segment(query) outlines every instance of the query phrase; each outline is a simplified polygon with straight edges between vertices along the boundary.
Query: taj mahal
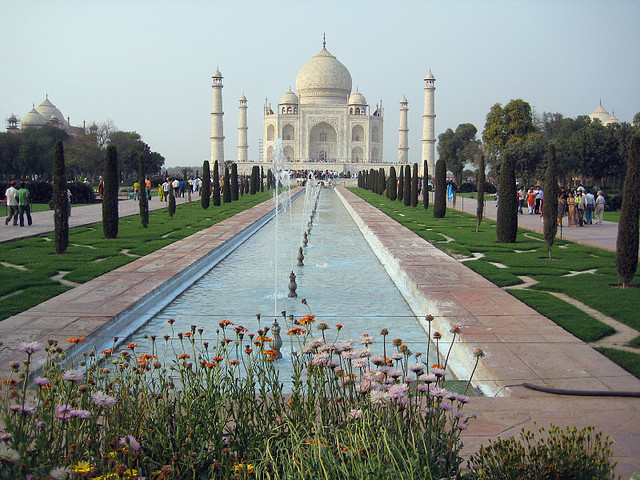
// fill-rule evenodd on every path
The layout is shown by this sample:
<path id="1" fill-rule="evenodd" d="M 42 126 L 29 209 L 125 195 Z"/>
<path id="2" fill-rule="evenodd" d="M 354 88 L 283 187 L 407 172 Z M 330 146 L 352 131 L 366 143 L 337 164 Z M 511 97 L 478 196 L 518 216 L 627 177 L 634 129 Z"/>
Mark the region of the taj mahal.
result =
<path id="1" fill-rule="evenodd" d="M 349 70 L 333 55 L 327 50 L 325 38 L 321 50 L 301 67 L 295 81 L 295 92 L 290 89 L 283 95 L 275 108 L 266 98 L 263 108 L 263 144 L 261 162 L 249 161 L 247 138 L 247 98 L 243 95 L 239 101 L 238 148 L 237 161 L 239 172 L 249 172 L 254 165 L 272 164 L 275 139 L 281 140 L 288 168 L 314 170 L 318 169 L 352 173 L 369 168 L 384 168 L 388 170 L 390 165 L 408 164 L 408 125 L 407 121 L 408 101 L 404 97 L 400 102 L 400 119 L 398 133 L 398 159 L 383 159 L 383 133 L 384 111 L 382 100 L 372 109 L 362 92 L 352 90 L 353 81 Z M 425 78 L 425 96 L 422 141 L 422 156 L 418 164 L 422 175 L 423 160 L 427 161 L 429 173 L 433 175 L 435 162 L 435 112 L 434 108 L 435 78 L 430 71 Z M 211 137 L 211 166 L 216 160 L 221 164 L 224 160 L 223 110 L 222 105 L 223 76 L 218 69 L 212 77 L 213 97 Z"/>

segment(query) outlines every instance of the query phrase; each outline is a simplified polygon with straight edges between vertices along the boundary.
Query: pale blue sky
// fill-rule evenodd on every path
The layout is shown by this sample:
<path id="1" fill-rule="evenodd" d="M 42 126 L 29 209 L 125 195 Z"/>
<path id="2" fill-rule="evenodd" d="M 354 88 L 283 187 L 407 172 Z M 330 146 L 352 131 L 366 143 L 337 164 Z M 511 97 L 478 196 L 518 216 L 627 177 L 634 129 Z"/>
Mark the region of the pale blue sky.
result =
<path id="1" fill-rule="evenodd" d="M 327 49 L 349 69 L 354 84 L 374 108 L 381 98 L 384 103 L 384 160 L 397 160 L 399 102 L 404 94 L 409 101 L 409 159 L 420 161 L 424 77 L 430 68 L 436 77 L 436 135 L 461 123 L 473 123 L 481 134 L 489 107 L 518 97 L 528 101 L 537 112 L 558 112 L 571 117 L 592 112 L 600 101 L 622 121 L 630 122 L 640 108 L 640 0 L 491 1 L 357 1 L 349 0 L 303 1 L 212 1 L 112 0 L 108 2 L 0 0 L 0 118 L 4 121 L 11 113 L 22 116 L 49 95 L 50 100 L 76 125 L 112 119 L 120 130 L 137 130 L 152 149 L 165 156 L 167 165 L 200 165 L 210 154 L 211 77 L 218 66 L 224 76 L 225 158 L 235 159 L 237 152 L 238 98 L 246 94 L 249 107 L 249 159 L 258 159 L 258 140 L 262 134 L 262 108 L 266 96 L 274 106 L 294 82 L 299 69 L 322 48 L 322 32 L 327 34 Z"/>

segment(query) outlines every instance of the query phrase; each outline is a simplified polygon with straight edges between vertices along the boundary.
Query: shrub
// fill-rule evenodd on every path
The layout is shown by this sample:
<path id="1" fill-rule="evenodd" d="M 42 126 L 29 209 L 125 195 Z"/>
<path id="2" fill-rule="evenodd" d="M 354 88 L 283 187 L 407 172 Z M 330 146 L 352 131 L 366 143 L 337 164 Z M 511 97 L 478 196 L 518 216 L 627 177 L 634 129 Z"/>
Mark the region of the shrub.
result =
<path id="1" fill-rule="evenodd" d="M 418 164 L 414 163 L 413 165 L 411 183 L 411 206 L 415 208 L 418 203 Z"/>
<path id="2" fill-rule="evenodd" d="M 499 196 L 496 233 L 498 241 L 502 243 L 514 243 L 516 240 L 518 227 L 517 220 L 517 195 L 514 170 L 513 158 L 510 153 L 504 153 L 500 169 L 499 190 Z"/>
<path id="3" fill-rule="evenodd" d="M 393 201 L 397 200 L 397 177 L 395 167 L 391 165 L 388 183 L 388 187 L 389 199 Z"/>
<path id="4" fill-rule="evenodd" d="M 429 205 L 429 190 L 428 177 L 429 179 L 428 170 L 428 164 L 427 160 L 424 160 L 423 163 L 423 205 L 425 210 L 427 210 Z"/>
<path id="5" fill-rule="evenodd" d="M 403 193 L 403 201 L 405 206 L 411 205 L 411 182 L 412 184 L 411 178 L 412 178 L 410 165 L 407 164 L 404 169 Z"/>
<path id="6" fill-rule="evenodd" d="M 105 238 L 117 238 L 119 217 L 118 208 L 118 189 L 119 185 L 118 180 L 118 168 L 117 151 L 115 146 L 111 145 L 107 147 L 106 154 L 104 176 L 103 182 L 104 188 L 102 207 L 103 231 Z"/>
<path id="7" fill-rule="evenodd" d="M 444 159 L 440 159 L 436 162 L 434 179 L 435 183 L 434 206 L 434 218 L 444 218 L 446 213 L 446 164 Z"/>
<path id="8" fill-rule="evenodd" d="M 239 188 L 238 175 L 237 164 L 233 163 L 231 166 L 231 185 L 230 183 L 231 191 L 231 200 L 236 202 L 239 198 Z"/>
<path id="9" fill-rule="evenodd" d="M 563 430 L 553 424 L 547 432 L 542 426 L 536 434 L 522 429 L 519 441 L 512 437 L 494 442 L 487 447 L 482 447 L 467 463 L 474 472 L 473 478 L 488 480 L 554 479 L 571 480 L 614 479 L 615 462 L 611 460 L 612 454 L 611 447 L 613 442 L 592 427 L 585 427 L 579 430 L 575 427 L 568 427 Z"/>
<path id="10" fill-rule="evenodd" d="M 478 172 L 477 185 L 478 196 L 477 198 L 476 221 L 476 232 L 478 232 L 481 221 L 483 217 L 484 211 L 484 193 L 486 181 L 485 169 L 486 169 L 485 163 L 485 159 L 484 154 L 480 155 Z"/>
<path id="11" fill-rule="evenodd" d="M 397 199 L 400 203 L 401 202 L 403 201 L 404 189 L 404 167 L 402 164 L 400 167 L 400 173 L 398 179 L 397 195 Z"/>
<path id="12" fill-rule="evenodd" d="M 54 213 L 55 241 L 56 253 L 61 254 L 66 252 L 68 246 L 69 228 L 68 219 L 69 215 L 68 210 L 69 206 L 68 201 L 65 166 L 64 151 L 62 140 L 57 140 L 54 149 L 53 188 Z"/>
<path id="13" fill-rule="evenodd" d="M 203 164 L 202 184 L 200 188 L 201 201 L 201 205 L 204 210 L 208 209 L 210 205 L 211 180 L 211 174 L 209 161 L 205 160 Z M 214 206 L 215 204 L 215 196 L 214 198 Z"/>
<path id="14" fill-rule="evenodd" d="M 545 174 L 544 188 L 543 217 L 543 229 L 548 251 L 549 260 L 551 260 L 551 251 L 555 238 L 557 230 L 558 208 L 558 180 L 556 158 L 555 146 L 550 144 L 549 149 L 547 167 Z"/>
<path id="15" fill-rule="evenodd" d="M 231 186 L 231 182 L 229 170 L 226 166 L 223 166 L 224 170 L 224 176 L 223 180 L 224 182 L 222 192 L 223 190 L 223 203 L 229 203 L 232 201 Z"/>
<path id="16" fill-rule="evenodd" d="M 639 244 L 640 184 L 640 135 L 635 135 L 631 141 L 624 185 L 622 206 L 620 212 L 616 249 L 616 271 L 623 282 L 623 287 L 628 287 L 637 269 Z"/>

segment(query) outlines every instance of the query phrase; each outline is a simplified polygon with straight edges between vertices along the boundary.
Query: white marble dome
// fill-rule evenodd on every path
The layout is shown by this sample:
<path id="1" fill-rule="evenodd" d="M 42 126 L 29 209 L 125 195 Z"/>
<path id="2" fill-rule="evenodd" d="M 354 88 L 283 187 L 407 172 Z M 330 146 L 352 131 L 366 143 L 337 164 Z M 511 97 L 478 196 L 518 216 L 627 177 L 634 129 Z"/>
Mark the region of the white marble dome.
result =
<path id="1" fill-rule="evenodd" d="M 352 78 L 347 68 L 323 47 L 321 51 L 305 64 L 298 73 L 296 79 L 296 89 L 300 97 L 300 103 L 318 103 L 345 104 L 352 88 Z"/>
<path id="2" fill-rule="evenodd" d="M 358 91 L 357 91 L 352 94 L 351 95 L 348 100 L 348 105 L 367 105 L 367 102 L 365 97 Z"/>
<path id="3" fill-rule="evenodd" d="M 36 109 L 40 115 L 46 119 L 50 119 L 53 117 L 58 120 L 61 124 L 66 124 L 64 116 L 55 105 L 50 102 L 47 97 Z"/>
<path id="4" fill-rule="evenodd" d="M 299 101 L 298 97 L 291 89 L 283 95 L 280 101 L 280 104 L 297 105 Z"/>
<path id="5" fill-rule="evenodd" d="M 22 117 L 21 123 L 23 128 L 28 127 L 41 127 L 48 123 L 47 119 L 40 114 L 40 113 L 34 108 Z"/>

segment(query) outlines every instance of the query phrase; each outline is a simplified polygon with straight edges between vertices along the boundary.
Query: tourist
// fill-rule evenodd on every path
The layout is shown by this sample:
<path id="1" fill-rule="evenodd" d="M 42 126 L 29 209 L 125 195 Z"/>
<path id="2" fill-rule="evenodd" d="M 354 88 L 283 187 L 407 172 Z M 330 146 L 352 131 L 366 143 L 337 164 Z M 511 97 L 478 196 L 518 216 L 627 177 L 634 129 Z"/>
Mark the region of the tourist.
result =
<path id="1" fill-rule="evenodd" d="M 540 214 L 541 212 L 541 205 L 544 197 L 543 193 L 543 189 L 541 187 L 537 187 L 534 193 L 535 193 L 535 202 L 534 213 L 536 214 Z"/>
<path id="2" fill-rule="evenodd" d="M 67 189 L 68 208 L 68 217 L 72 216 L 71 215 L 72 194 L 69 189 Z"/>
<path id="3" fill-rule="evenodd" d="M 176 177 L 172 183 L 173 186 L 174 196 L 179 197 L 179 183 L 180 183 Z"/>
<path id="4" fill-rule="evenodd" d="M 595 209 L 595 198 L 593 194 L 587 191 L 585 195 L 586 208 L 585 213 L 585 222 L 588 224 L 592 224 L 592 213 Z"/>
<path id="5" fill-rule="evenodd" d="M 560 193 L 558 200 L 557 220 L 558 226 L 562 226 L 562 222 L 563 218 L 567 211 L 567 204 L 566 197 L 564 191 Z"/>
<path id="6" fill-rule="evenodd" d="M 163 198 L 166 203 L 168 201 L 169 191 L 170 190 L 169 183 L 169 179 L 167 179 L 162 185 L 163 194 Z"/>
<path id="7" fill-rule="evenodd" d="M 578 227 L 584 227 L 584 214 L 586 207 L 586 203 L 584 193 L 584 189 L 581 187 L 579 187 L 577 193 L 576 202 L 578 221 Z"/>
<path id="8" fill-rule="evenodd" d="M 104 189 L 104 185 L 102 180 L 100 180 L 98 187 L 98 192 L 101 200 L 103 197 Z"/>
<path id="9" fill-rule="evenodd" d="M 568 227 L 576 227 L 577 224 L 576 219 L 577 219 L 576 214 L 576 206 L 574 194 L 572 188 L 569 193 L 567 197 L 568 219 Z"/>
<path id="10" fill-rule="evenodd" d="M 164 199 L 164 195 L 163 184 L 158 184 L 158 189 L 159 201 L 163 201 Z"/>
<path id="11" fill-rule="evenodd" d="M 134 200 L 138 200 L 139 199 L 140 191 L 140 184 L 137 180 L 133 185 L 134 192 L 134 196 L 133 198 Z"/>
<path id="12" fill-rule="evenodd" d="M 602 191 L 597 191 L 597 197 L 595 200 L 595 208 L 596 224 L 601 225 L 603 222 L 603 217 L 606 201 Z"/>
<path id="13" fill-rule="evenodd" d="M 17 225 L 18 217 L 19 202 L 17 193 L 19 192 L 15 187 L 16 183 L 14 179 L 5 193 L 5 197 L 9 210 L 9 214 L 5 221 L 5 225 L 9 224 L 12 219 L 13 221 L 13 226 Z"/>
<path id="14" fill-rule="evenodd" d="M 521 186 L 517 193 L 518 199 L 518 212 L 519 214 L 523 214 L 523 206 L 524 208 L 526 194 L 525 193 L 525 187 Z"/>
<path id="15" fill-rule="evenodd" d="M 26 214 L 28 226 L 32 226 L 32 218 L 30 212 L 31 196 L 29 191 L 26 187 L 25 182 L 21 182 L 20 188 L 17 192 L 19 203 L 19 214 L 20 226 L 23 227 L 24 225 L 24 215 Z"/>
<path id="16" fill-rule="evenodd" d="M 146 178 L 145 181 L 145 185 L 146 191 L 148 198 L 148 200 L 151 200 L 151 190 L 152 186 L 151 181 L 149 178 Z"/>
<path id="17" fill-rule="evenodd" d="M 534 214 L 534 208 L 536 195 L 534 191 L 533 186 L 531 186 L 527 194 L 527 199 L 528 211 L 529 215 Z"/>

